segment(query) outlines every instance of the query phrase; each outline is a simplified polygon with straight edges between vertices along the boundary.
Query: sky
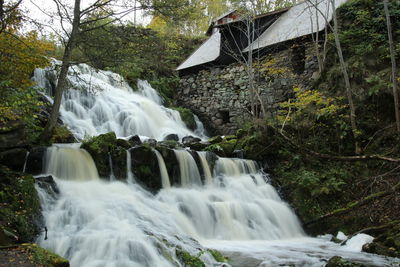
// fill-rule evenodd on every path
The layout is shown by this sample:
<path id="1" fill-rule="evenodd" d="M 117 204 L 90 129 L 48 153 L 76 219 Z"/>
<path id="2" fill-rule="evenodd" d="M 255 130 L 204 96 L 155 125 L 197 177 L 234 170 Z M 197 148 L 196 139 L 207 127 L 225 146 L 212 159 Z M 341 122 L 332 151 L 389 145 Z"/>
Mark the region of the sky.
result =
<path id="1" fill-rule="evenodd" d="M 58 35 L 62 34 L 62 29 L 61 24 L 59 19 L 52 18 L 52 14 L 56 14 L 56 6 L 53 0 L 23 0 L 21 6 L 25 10 L 28 12 L 29 18 L 38 25 L 32 25 L 26 26 L 26 30 L 37 29 L 37 26 L 40 25 L 40 31 L 43 35 L 47 35 L 52 34 Z M 150 21 L 150 17 L 144 15 L 142 11 L 138 10 L 136 13 L 136 23 L 138 24 L 147 25 Z M 91 4 L 95 2 L 95 0 L 82 0 L 81 9 L 83 9 Z M 132 13 L 124 17 L 124 21 L 134 21 L 134 14 Z M 61 0 L 72 8 L 75 0 Z"/>

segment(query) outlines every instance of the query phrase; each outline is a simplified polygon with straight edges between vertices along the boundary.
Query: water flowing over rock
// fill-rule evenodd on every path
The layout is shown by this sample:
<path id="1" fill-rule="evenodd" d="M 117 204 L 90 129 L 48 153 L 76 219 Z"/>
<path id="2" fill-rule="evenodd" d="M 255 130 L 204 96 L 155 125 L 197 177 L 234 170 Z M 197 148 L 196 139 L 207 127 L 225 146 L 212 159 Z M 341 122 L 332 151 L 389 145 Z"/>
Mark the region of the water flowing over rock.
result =
<path id="1" fill-rule="evenodd" d="M 199 130 L 197 134 L 187 129 L 178 112 L 160 105 L 162 101 L 156 91 L 145 81 L 138 81 L 139 92 L 137 93 L 132 90 L 122 77 L 109 71 L 102 71 L 94 69 L 85 64 L 80 64 L 70 67 L 67 79 L 71 89 L 64 92 L 62 103 L 60 111 L 63 122 L 71 128 L 77 138 L 82 139 L 86 136 L 93 136 L 113 131 L 120 137 L 125 137 L 133 135 L 140 135 L 161 140 L 169 134 L 178 134 L 180 139 L 187 135 L 204 136 L 204 128 Z M 49 95 L 52 91 L 52 84 L 56 84 L 54 67 L 60 62 L 54 61 L 53 66 L 48 69 L 35 71 L 34 79 L 40 87 L 46 88 Z"/>
<path id="2" fill-rule="evenodd" d="M 180 140 L 184 136 L 204 137 L 187 129 L 180 119 L 179 114 L 160 105 L 162 101 L 158 99 L 147 83 L 141 82 L 139 94 L 133 92 L 120 76 L 110 72 L 96 71 L 83 64 L 74 67 L 69 76 L 69 82 L 76 87 L 89 89 L 93 87 L 103 88 L 95 94 L 85 91 L 70 90 L 65 93 L 62 108 L 62 117 L 78 138 L 103 134 L 83 142 L 84 150 L 80 144 L 56 144 L 42 152 L 42 161 L 35 160 L 36 165 L 41 164 L 45 166 L 42 173 L 53 178 L 43 178 L 42 185 L 37 187 L 41 201 L 43 215 L 48 232 L 46 241 L 43 234 L 36 239 L 40 245 L 53 251 L 70 260 L 71 267 L 90 266 L 189 266 L 195 262 L 200 266 L 230 266 L 218 261 L 208 249 L 217 249 L 231 257 L 233 266 L 245 266 L 252 261 L 257 266 L 295 265 L 302 266 L 324 266 L 328 259 L 336 255 L 357 262 L 386 267 L 391 262 L 385 258 L 347 250 L 325 239 L 308 238 L 303 231 L 299 221 L 289 206 L 281 200 L 277 192 L 268 181 L 268 176 L 261 172 L 256 162 L 250 160 L 219 157 L 211 152 L 198 152 L 178 147 L 170 148 L 163 140 L 168 134 L 177 134 Z M 102 171 L 102 180 L 92 154 L 101 156 L 102 165 L 109 166 Z M 48 189 L 60 191 L 56 197 Z M 52 83 L 41 80 L 45 86 Z M 126 142 L 116 137 L 125 137 Z M 34 156 L 31 150 L 28 159 Z"/>

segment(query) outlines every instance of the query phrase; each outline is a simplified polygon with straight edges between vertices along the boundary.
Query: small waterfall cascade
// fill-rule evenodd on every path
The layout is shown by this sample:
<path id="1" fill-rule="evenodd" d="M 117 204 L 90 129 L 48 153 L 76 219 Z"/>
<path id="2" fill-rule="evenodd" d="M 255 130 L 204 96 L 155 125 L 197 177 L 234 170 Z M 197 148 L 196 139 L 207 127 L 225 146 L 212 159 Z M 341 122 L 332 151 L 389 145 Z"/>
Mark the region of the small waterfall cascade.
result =
<path id="1" fill-rule="evenodd" d="M 170 180 L 166 166 L 163 158 L 161 154 L 155 149 L 153 149 L 154 152 L 157 158 L 162 181 L 162 187 L 165 188 L 169 188 L 171 187 Z"/>
<path id="2" fill-rule="evenodd" d="M 181 186 L 186 187 L 184 186 L 200 185 L 202 184 L 201 179 L 200 173 L 196 163 L 193 157 L 189 151 L 185 150 L 174 150 L 174 152 L 176 156 L 179 163 L 180 176 Z"/>
<path id="3" fill-rule="evenodd" d="M 134 182 L 134 176 L 132 170 L 131 160 L 131 156 L 130 149 L 129 149 L 125 152 L 127 152 L 127 163 L 126 161 L 127 169 L 127 182 L 131 184 Z"/>
<path id="4" fill-rule="evenodd" d="M 62 121 L 71 128 L 77 138 L 82 140 L 87 136 L 94 136 L 113 131 L 120 137 L 125 137 L 133 135 L 145 136 L 160 140 L 170 134 L 177 134 L 181 138 L 188 135 L 205 137 L 204 128 L 199 122 L 198 126 L 203 129 L 197 129 L 195 133 L 188 129 L 182 120 L 178 111 L 167 108 L 161 105 L 161 98 L 148 82 L 139 80 L 138 82 L 139 92 L 134 92 L 119 74 L 108 71 L 97 70 L 85 64 L 80 64 L 70 67 L 67 78 L 70 89 L 64 92 L 60 110 Z M 56 75 L 55 66 L 61 62 L 54 61 L 51 68 L 35 70 L 33 80 L 41 87 L 46 89 L 47 94 L 51 94 L 56 83 Z"/>
<path id="5" fill-rule="evenodd" d="M 210 167 L 208 163 L 207 156 L 207 152 L 201 151 L 196 153 L 200 156 L 199 157 L 203 171 L 205 179 L 205 183 L 208 185 L 212 184 L 212 175 Z"/>
<path id="6" fill-rule="evenodd" d="M 242 174 L 255 174 L 257 171 L 258 167 L 256 166 L 256 162 L 249 160 L 230 158 L 219 158 L 216 163 L 215 174 L 217 175 L 221 175 L 238 176 Z"/>
<path id="7" fill-rule="evenodd" d="M 54 175 L 54 176 L 64 180 L 77 180 L 81 181 L 92 180 L 99 180 L 99 177 L 97 169 L 93 160 L 89 153 L 83 149 L 80 149 L 80 142 L 75 144 L 57 144 L 52 146 L 47 149 L 46 154 L 47 161 L 45 167 L 45 173 Z"/>

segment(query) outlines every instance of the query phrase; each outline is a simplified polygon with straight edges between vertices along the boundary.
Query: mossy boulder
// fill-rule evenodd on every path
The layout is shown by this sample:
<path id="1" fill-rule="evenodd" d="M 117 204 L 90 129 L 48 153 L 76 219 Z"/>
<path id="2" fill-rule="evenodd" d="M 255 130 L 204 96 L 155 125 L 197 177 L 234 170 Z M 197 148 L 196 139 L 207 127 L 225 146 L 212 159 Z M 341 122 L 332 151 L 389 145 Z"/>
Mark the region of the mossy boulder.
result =
<path id="1" fill-rule="evenodd" d="M 4 166 L 0 166 L 0 227 L 15 237 L 13 242 L 27 242 L 32 241 L 39 232 L 39 222 L 41 217 L 40 212 L 40 204 L 38 195 L 34 185 L 35 179 L 30 175 L 12 171 Z"/>
<path id="2" fill-rule="evenodd" d="M 202 260 L 199 257 L 193 256 L 188 252 L 178 248 L 176 248 L 176 255 L 179 261 L 186 267 L 204 267 L 206 266 Z"/>
<path id="3" fill-rule="evenodd" d="M 50 251 L 38 246 L 37 244 L 26 244 L 28 243 L 20 245 L 20 249 L 28 253 L 30 256 L 31 261 L 38 266 L 55 267 L 69 267 L 70 265 L 68 260 Z"/>
<path id="4" fill-rule="evenodd" d="M 137 182 L 151 192 L 155 193 L 159 191 L 162 187 L 162 183 L 157 158 L 153 150 L 153 148 L 146 144 L 130 149 L 131 157 L 132 170 Z"/>
<path id="5" fill-rule="evenodd" d="M 109 156 L 113 150 L 117 149 L 117 140 L 116 136 L 114 132 L 110 132 L 108 133 L 99 135 L 91 138 L 83 142 L 82 143 L 81 148 L 85 149 L 92 157 L 95 163 L 100 176 L 104 178 L 108 178 L 111 172 L 110 164 L 109 160 Z"/>
<path id="6" fill-rule="evenodd" d="M 210 144 L 214 144 L 219 143 L 223 141 L 223 138 L 222 137 L 218 135 L 219 136 L 215 136 L 208 139 L 208 141 Z"/>
<path id="7" fill-rule="evenodd" d="M 50 140 L 50 143 L 72 143 L 76 142 L 76 139 L 70 130 L 64 125 L 57 125 L 53 130 L 52 136 Z"/>

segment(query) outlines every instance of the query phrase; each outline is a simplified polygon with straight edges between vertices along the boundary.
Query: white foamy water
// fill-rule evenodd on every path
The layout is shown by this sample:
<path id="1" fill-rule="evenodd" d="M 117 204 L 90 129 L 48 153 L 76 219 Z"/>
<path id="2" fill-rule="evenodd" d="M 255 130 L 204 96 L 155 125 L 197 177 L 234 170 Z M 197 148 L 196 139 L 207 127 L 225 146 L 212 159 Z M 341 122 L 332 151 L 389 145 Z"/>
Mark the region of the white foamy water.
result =
<path id="1" fill-rule="evenodd" d="M 162 99 L 147 81 L 138 81 L 139 92 L 133 92 L 127 83 L 117 74 L 107 71 L 95 70 L 84 63 L 70 67 L 68 75 L 68 82 L 71 89 L 65 91 L 60 109 L 61 117 L 65 124 L 69 126 L 79 140 L 89 136 L 94 136 L 113 131 L 120 137 L 124 137 L 137 134 L 161 140 L 169 134 L 175 133 L 181 138 L 188 135 L 204 137 L 204 127 L 198 122 L 199 128 L 195 133 L 187 129 L 180 116 L 179 112 L 165 107 L 161 105 Z M 39 87 L 47 88 L 47 93 L 50 94 L 52 85 L 56 84 L 56 80 L 51 80 L 55 72 L 51 69 L 35 69 L 34 78 Z"/>

